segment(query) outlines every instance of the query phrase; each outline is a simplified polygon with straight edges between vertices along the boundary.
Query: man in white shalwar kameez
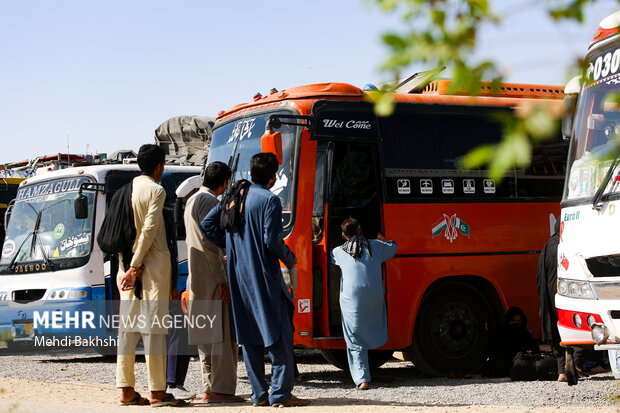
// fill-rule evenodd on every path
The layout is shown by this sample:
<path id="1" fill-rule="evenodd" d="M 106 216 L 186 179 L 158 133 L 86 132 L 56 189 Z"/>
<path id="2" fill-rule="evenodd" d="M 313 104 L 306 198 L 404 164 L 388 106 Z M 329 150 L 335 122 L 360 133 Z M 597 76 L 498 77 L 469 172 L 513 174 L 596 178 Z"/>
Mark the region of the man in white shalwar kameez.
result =
<path id="1" fill-rule="evenodd" d="M 119 311 L 121 318 L 129 321 L 121 322 L 119 328 L 119 342 L 117 360 L 116 386 L 122 389 L 121 404 L 126 405 L 183 406 L 185 402 L 176 399 L 170 394 L 166 393 L 166 363 L 167 355 L 166 342 L 167 328 L 162 324 L 169 313 L 168 304 L 171 292 L 171 262 L 166 237 L 163 215 L 165 191 L 157 182 L 161 180 L 165 165 L 165 153 L 159 146 L 148 144 L 141 146 L 138 156 L 141 175 L 133 179 L 131 201 L 136 231 L 136 237 L 132 250 L 133 254 L 129 268 L 124 268 L 122 256 L 120 262 L 117 278 L 121 302 Z M 141 337 L 144 344 L 150 394 L 150 401 L 142 397 L 135 390 L 135 380 L 134 371 L 136 346 Z M 141 290 L 136 291 L 136 286 L 141 286 Z"/>
<path id="2" fill-rule="evenodd" d="M 210 403 L 220 403 L 243 402 L 243 398 L 235 395 L 237 378 L 238 347 L 234 337 L 234 331 L 230 314 L 231 308 L 227 274 L 224 262 L 223 250 L 206 238 L 200 226 L 203 219 L 218 203 L 217 197 L 226 190 L 231 174 L 230 168 L 222 162 L 213 162 L 206 167 L 202 187 L 187 202 L 184 215 L 188 253 L 189 273 L 187 287 L 190 292 L 189 317 L 194 320 L 198 320 L 200 316 L 221 316 L 221 320 L 214 324 L 216 328 L 202 328 L 197 324 L 189 326 L 189 343 L 197 345 L 202 365 L 203 379 L 203 399 Z M 218 311 L 213 311 L 216 305 Z"/>

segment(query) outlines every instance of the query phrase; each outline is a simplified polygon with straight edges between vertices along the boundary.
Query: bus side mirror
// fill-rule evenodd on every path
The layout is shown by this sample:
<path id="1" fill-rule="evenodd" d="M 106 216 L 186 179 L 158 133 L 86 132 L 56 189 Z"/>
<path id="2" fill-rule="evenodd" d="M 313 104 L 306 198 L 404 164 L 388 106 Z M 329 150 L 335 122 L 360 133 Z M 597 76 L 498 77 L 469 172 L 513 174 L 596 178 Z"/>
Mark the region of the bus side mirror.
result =
<path id="1" fill-rule="evenodd" d="M 280 132 L 274 132 L 271 128 L 266 129 L 264 134 L 261 138 L 261 152 L 268 153 L 273 153 L 278 160 L 278 164 L 282 164 L 283 159 L 282 150 L 282 137 Z"/>
<path id="2" fill-rule="evenodd" d="M 80 193 L 74 201 L 74 211 L 76 219 L 84 219 L 88 218 L 88 201 L 87 197 Z"/>

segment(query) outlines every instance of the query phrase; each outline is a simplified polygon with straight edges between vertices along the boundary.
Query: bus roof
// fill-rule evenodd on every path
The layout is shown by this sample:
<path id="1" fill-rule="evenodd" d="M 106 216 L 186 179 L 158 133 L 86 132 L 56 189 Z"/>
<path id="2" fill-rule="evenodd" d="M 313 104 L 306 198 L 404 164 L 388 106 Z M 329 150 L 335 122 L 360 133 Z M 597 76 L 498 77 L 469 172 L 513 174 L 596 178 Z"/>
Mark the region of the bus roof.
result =
<path id="1" fill-rule="evenodd" d="M 513 107 L 518 106 L 527 101 L 544 99 L 549 100 L 561 100 L 564 95 L 562 86 L 512 83 L 501 83 L 498 88 L 494 88 L 490 82 L 483 82 L 480 92 L 478 96 L 470 96 L 463 93 L 448 93 L 450 80 L 442 79 L 432 81 L 420 91 L 413 91 L 409 93 L 395 93 L 395 100 L 399 102 L 447 104 L 501 106 Z M 259 94 L 255 95 L 253 101 L 236 105 L 227 111 L 220 111 L 217 118 L 218 122 L 242 112 L 248 111 L 278 104 L 283 101 L 320 99 L 357 100 L 368 100 L 368 94 L 363 90 L 355 86 L 344 83 L 321 83 L 295 87 L 281 91 L 273 89 L 270 94 L 263 96 Z"/>
<path id="2" fill-rule="evenodd" d="M 111 171 L 139 171 L 139 168 L 137 164 L 130 164 L 126 165 L 122 164 L 111 164 L 109 165 L 99 165 L 68 168 L 54 171 L 50 171 L 22 181 L 21 185 L 49 180 L 52 179 L 68 177 L 68 176 L 83 175 L 93 176 L 97 182 L 103 182 L 107 173 Z M 199 174 L 202 168 L 198 166 L 178 166 L 166 165 L 166 170 L 174 172 L 186 172 Z"/>
<path id="3" fill-rule="evenodd" d="M 589 47 L 592 47 L 596 43 L 613 36 L 619 33 L 620 25 L 620 11 L 618 11 L 613 13 L 605 18 L 600 22 L 599 27 L 592 40 Z"/>

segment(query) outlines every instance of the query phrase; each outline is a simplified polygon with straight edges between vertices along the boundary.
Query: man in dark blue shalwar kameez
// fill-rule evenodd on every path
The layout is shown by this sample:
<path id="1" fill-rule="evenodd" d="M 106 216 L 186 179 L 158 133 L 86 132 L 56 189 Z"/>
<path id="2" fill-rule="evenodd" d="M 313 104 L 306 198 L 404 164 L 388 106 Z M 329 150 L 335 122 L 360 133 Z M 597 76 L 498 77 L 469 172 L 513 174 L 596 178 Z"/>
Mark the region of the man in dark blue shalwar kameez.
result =
<path id="1" fill-rule="evenodd" d="M 202 227 L 207 237 L 226 251 L 233 316 L 238 343 L 242 345 L 243 355 L 252 389 L 252 400 L 255 405 L 296 406 L 308 404 L 306 400 L 299 399 L 292 395 L 294 380 L 293 331 L 292 318 L 294 307 L 280 269 L 279 259 L 290 269 L 296 264 L 296 257 L 283 242 L 282 209 L 279 198 L 268 190 L 275 184 L 278 165 L 277 157 L 270 153 L 260 153 L 253 156 L 251 162 L 252 184 L 240 191 L 248 191 L 233 202 L 224 201 L 226 214 L 230 208 L 236 208 L 243 220 L 225 231 L 221 226 L 223 211 L 222 203 L 213 209 L 202 222 Z M 268 350 L 272 365 L 271 394 L 265 378 L 264 367 L 264 349 Z"/>

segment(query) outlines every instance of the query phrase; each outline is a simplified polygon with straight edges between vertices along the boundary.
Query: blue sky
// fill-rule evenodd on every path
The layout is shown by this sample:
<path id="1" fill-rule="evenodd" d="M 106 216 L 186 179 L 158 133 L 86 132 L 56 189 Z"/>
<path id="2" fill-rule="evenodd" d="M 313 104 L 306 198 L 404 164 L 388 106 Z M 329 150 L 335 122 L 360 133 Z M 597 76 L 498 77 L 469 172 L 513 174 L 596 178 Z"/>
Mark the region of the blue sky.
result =
<path id="1" fill-rule="evenodd" d="M 254 0 L 221 1 L 177 0 L 56 0 L 0 0 L 0 117 L 2 146 L 0 164 L 66 151 L 68 134 L 71 152 L 111 152 L 120 149 L 137 149 L 141 144 L 153 142 L 154 128 L 170 117 L 190 114 L 215 116 L 219 110 L 250 100 L 254 93 L 318 82 L 346 82 L 359 86 L 388 80 L 378 69 L 387 51 L 380 42 L 380 34 L 401 24 L 395 16 L 385 15 L 368 6 L 369 0 L 258 1 Z M 601 19 L 618 8 L 614 0 L 600 0 L 588 10 L 585 24 L 556 24 L 546 17 L 537 0 L 494 0 L 494 9 L 506 18 L 501 26 L 486 28 L 481 35 L 481 56 L 496 60 L 510 82 L 564 84 L 567 67 L 586 51 L 589 42 Z"/>

